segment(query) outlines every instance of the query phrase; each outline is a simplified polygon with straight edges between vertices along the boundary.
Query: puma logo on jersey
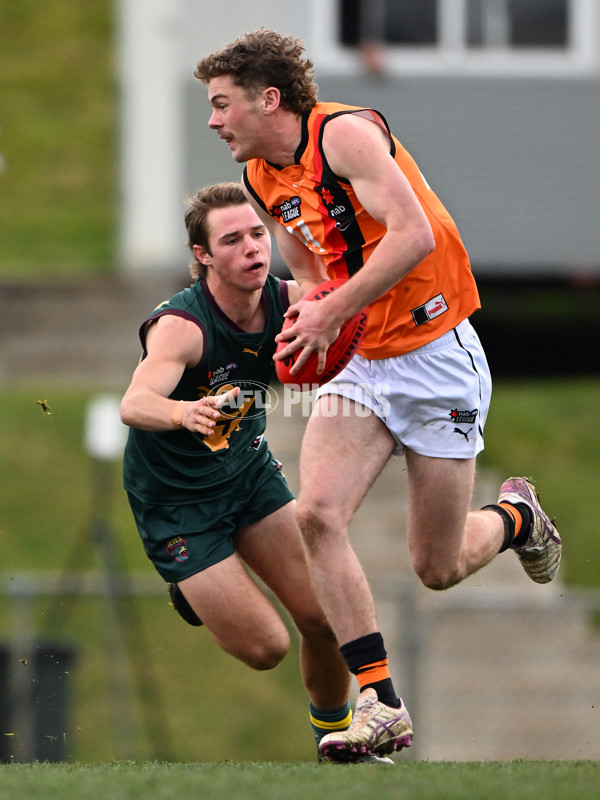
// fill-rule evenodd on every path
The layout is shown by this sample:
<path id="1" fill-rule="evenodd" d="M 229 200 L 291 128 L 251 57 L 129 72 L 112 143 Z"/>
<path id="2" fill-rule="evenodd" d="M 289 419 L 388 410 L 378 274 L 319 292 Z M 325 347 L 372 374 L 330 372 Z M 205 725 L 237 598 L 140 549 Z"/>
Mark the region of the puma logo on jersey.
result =
<path id="1" fill-rule="evenodd" d="M 242 352 L 245 353 L 249 353 L 253 355 L 258 358 L 260 350 L 263 349 L 261 345 L 257 350 L 253 350 L 249 348 L 245 347 Z"/>

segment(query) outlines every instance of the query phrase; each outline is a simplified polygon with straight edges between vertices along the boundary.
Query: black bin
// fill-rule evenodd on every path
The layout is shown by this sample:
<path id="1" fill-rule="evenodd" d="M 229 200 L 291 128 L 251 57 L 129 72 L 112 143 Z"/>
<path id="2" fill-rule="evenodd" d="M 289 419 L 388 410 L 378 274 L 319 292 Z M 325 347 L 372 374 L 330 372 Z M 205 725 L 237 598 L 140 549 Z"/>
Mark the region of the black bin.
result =
<path id="1" fill-rule="evenodd" d="M 26 660 L 19 652 L 7 645 L 0 645 L 0 762 L 7 763 L 14 761 L 35 761 L 58 762 L 67 759 L 69 740 L 69 710 L 72 681 L 72 669 L 75 662 L 75 653 L 73 649 L 63 644 L 35 642 L 28 650 Z M 16 695 L 13 682 L 14 670 L 27 670 L 19 679 L 20 684 L 25 690 Z"/>

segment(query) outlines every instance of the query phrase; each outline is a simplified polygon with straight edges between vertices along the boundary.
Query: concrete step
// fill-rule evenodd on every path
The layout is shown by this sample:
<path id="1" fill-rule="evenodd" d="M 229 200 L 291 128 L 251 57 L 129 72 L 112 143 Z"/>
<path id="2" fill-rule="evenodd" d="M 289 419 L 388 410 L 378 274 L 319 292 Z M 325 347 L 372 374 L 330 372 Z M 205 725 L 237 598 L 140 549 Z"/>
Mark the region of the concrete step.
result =
<path id="1" fill-rule="evenodd" d="M 140 348 L 137 332 L 140 324 L 156 305 L 182 287 L 173 283 L 173 278 L 162 280 L 155 277 L 147 282 L 116 277 L 106 277 L 80 283 L 56 284 L 0 284 L 0 381 L 48 381 L 55 378 L 74 384 L 112 386 L 120 390 L 125 388 L 139 358 Z"/>

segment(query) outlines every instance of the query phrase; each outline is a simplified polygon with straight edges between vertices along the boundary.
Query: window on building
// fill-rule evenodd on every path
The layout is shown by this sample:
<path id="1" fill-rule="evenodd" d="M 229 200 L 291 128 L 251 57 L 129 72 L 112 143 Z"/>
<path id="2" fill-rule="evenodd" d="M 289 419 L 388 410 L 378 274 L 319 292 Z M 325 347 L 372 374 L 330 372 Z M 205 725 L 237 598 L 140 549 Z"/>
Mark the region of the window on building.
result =
<path id="1" fill-rule="evenodd" d="M 568 43 L 568 15 L 567 0 L 468 0 L 467 11 L 467 46 L 474 47 L 497 46 L 530 48 L 549 47 L 566 47 Z"/>
<path id="2" fill-rule="evenodd" d="M 340 0 L 340 40 L 343 45 L 356 46 L 362 37 L 378 37 L 388 44 L 418 46 L 433 46 L 437 40 L 437 0 L 421 0 L 417 3 L 412 0 Z"/>
<path id="3" fill-rule="evenodd" d="M 392 74 L 447 74 L 500 75 L 597 74 L 600 69 L 599 8 L 600 0 L 309 0 L 312 28 L 313 59 L 320 70 L 349 75 L 359 69 Z"/>
<path id="4" fill-rule="evenodd" d="M 568 44 L 568 0 L 463 0 L 462 12 L 465 16 L 465 47 L 470 48 L 500 47 L 511 48 L 565 48 Z M 356 46 L 361 38 L 378 38 L 390 46 L 435 46 L 439 43 L 441 5 L 448 0 L 339 0 L 339 39 L 342 45 Z"/>

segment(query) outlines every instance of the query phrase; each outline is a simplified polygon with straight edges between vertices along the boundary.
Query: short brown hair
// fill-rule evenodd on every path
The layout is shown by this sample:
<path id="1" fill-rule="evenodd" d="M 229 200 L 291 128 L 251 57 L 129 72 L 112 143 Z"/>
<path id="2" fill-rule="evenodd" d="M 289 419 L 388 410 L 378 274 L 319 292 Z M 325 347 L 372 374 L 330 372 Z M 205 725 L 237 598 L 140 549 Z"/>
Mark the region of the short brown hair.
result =
<path id="1" fill-rule="evenodd" d="M 301 41 L 295 37 L 285 36 L 269 29 L 261 28 L 253 32 L 247 33 L 198 62 L 194 75 L 205 84 L 215 77 L 230 75 L 235 85 L 242 87 L 250 98 L 254 97 L 263 89 L 273 85 L 281 91 L 281 107 L 298 115 L 311 110 L 317 101 L 317 87 L 313 75 L 313 64 L 309 59 L 301 57 L 305 48 Z"/>
<path id="2" fill-rule="evenodd" d="M 187 199 L 187 208 L 185 214 L 185 223 L 188 235 L 188 246 L 192 253 L 192 258 L 190 262 L 190 270 L 193 280 L 206 277 L 206 266 L 197 259 L 193 251 L 193 245 L 200 245 L 210 256 L 208 221 L 208 213 L 214 209 L 242 205 L 249 202 L 239 183 L 229 182 L 225 182 L 217 184 L 206 186 L 196 192 L 192 197 Z"/>

